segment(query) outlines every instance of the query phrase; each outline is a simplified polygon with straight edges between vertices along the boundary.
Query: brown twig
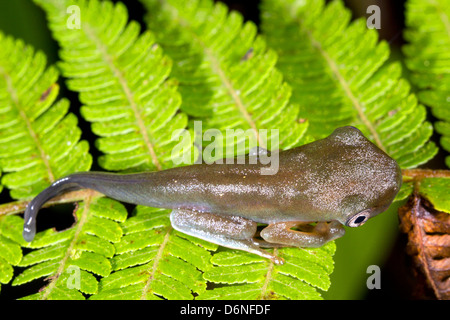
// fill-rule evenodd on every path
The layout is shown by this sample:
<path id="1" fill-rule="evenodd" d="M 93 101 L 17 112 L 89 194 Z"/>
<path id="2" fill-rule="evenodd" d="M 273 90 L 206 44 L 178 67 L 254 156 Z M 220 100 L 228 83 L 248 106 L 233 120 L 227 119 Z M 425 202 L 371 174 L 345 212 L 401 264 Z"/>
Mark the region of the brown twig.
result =
<path id="1" fill-rule="evenodd" d="M 84 189 L 82 190 L 72 191 L 54 198 L 44 204 L 43 207 L 48 207 L 57 204 L 68 203 L 75 202 L 83 200 L 93 192 L 93 197 L 98 197 L 102 195 L 102 194 L 96 191 L 88 189 Z M 22 200 L 0 205 L 0 217 L 4 215 L 20 213 L 23 212 L 30 201 Z"/>
<path id="2" fill-rule="evenodd" d="M 442 170 L 420 169 L 403 169 L 402 172 L 403 177 L 409 177 L 420 180 L 424 178 L 450 178 L 450 170 Z"/>

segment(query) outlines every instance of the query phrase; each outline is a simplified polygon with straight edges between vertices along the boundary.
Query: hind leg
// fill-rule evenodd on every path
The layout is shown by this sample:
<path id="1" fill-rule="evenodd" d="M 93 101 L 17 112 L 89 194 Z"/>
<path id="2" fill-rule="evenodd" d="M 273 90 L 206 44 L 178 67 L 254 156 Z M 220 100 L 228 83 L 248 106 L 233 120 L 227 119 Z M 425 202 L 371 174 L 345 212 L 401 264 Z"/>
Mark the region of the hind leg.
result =
<path id="1" fill-rule="evenodd" d="M 322 246 L 328 242 L 336 239 L 344 235 L 345 231 L 342 225 L 338 221 L 326 222 L 319 222 L 314 226 L 304 222 L 282 222 L 271 224 L 262 230 L 260 234 L 263 239 L 267 242 L 267 246 L 272 246 L 269 244 L 300 247 L 318 247 Z M 291 230 L 295 227 L 298 227 L 299 231 Z M 262 242 L 261 246 L 265 246 Z"/>
<path id="2" fill-rule="evenodd" d="M 253 238 L 256 232 L 257 226 L 256 222 L 241 217 L 233 216 L 222 216 L 214 214 L 182 209 L 174 209 L 170 216 L 171 223 L 174 229 L 189 235 L 229 248 L 242 250 L 253 253 L 272 260 L 275 264 L 282 264 L 284 260 L 260 248 L 257 243 Z"/>

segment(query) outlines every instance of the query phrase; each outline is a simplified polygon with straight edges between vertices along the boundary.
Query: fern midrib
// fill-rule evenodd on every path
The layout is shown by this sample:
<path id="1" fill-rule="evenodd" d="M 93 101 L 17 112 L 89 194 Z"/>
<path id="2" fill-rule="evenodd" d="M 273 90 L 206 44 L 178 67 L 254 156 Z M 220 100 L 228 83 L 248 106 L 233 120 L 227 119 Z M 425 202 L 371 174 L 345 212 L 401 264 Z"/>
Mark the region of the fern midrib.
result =
<path id="1" fill-rule="evenodd" d="M 65 252 L 64 257 L 60 261 L 58 269 L 56 273 L 51 277 L 52 281 L 50 283 L 45 289 L 45 291 L 42 297 L 42 300 L 46 300 L 51 293 L 54 288 L 55 288 L 57 281 L 63 272 L 64 272 L 67 261 L 70 257 L 74 248 L 74 247 L 77 242 L 88 215 L 92 198 L 96 193 L 92 191 L 88 191 L 88 192 L 84 201 L 84 206 L 82 214 L 79 221 L 75 224 L 77 226 L 75 231 L 74 236 L 71 241 Z"/>
<path id="2" fill-rule="evenodd" d="M 0 74 L 2 74 L 5 79 L 7 86 L 7 90 L 15 107 L 25 124 L 29 134 L 33 141 L 37 149 L 39 155 L 46 169 L 47 174 L 49 182 L 51 183 L 55 181 L 55 177 L 52 170 L 46 153 L 43 149 L 37 134 L 33 128 L 30 120 L 27 116 L 23 110 L 24 109 L 20 102 L 10 76 L 6 73 L 4 69 L 0 65 Z"/>
<path id="3" fill-rule="evenodd" d="M 360 119 L 369 130 L 374 140 L 378 147 L 384 151 L 386 150 L 378 134 L 373 125 L 366 116 L 360 103 L 353 93 L 348 83 L 344 78 L 340 72 L 335 61 L 331 58 L 323 48 L 320 42 L 316 40 L 313 36 L 311 31 L 307 29 L 306 33 L 312 44 L 319 52 L 325 60 L 335 76 L 339 82 L 345 94 L 350 100 L 353 106 L 357 111 Z"/>
<path id="4" fill-rule="evenodd" d="M 274 267 L 274 264 L 272 260 L 269 261 L 269 266 L 267 272 L 265 276 L 265 280 L 262 287 L 261 288 L 261 296 L 260 300 L 264 300 L 266 296 L 267 290 L 269 284 L 272 279 L 272 275 Z M 273 255 L 277 256 L 277 248 L 274 248 Z"/>
<path id="5" fill-rule="evenodd" d="M 196 37 L 197 42 L 199 42 L 207 56 L 211 62 L 211 67 L 213 71 L 218 74 L 223 84 L 226 88 L 228 92 L 233 99 L 238 110 L 242 115 L 245 120 L 250 126 L 254 132 L 256 138 L 258 142 L 261 147 L 266 147 L 263 142 L 260 138 L 256 124 L 251 117 L 246 108 L 236 89 L 232 86 L 231 82 L 228 78 L 223 70 L 220 66 L 220 64 L 218 60 L 209 48 L 207 48 L 203 41 Z"/>
<path id="6" fill-rule="evenodd" d="M 85 23 L 84 27 L 87 34 L 96 45 L 102 54 L 105 61 L 116 77 L 118 78 L 121 85 L 135 115 L 138 127 L 151 156 L 153 164 L 154 164 L 159 172 L 163 169 L 157 157 L 152 144 L 149 138 L 150 134 L 147 130 L 131 91 L 122 73 L 115 65 L 112 58 L 108 53 L 107 49 L 90 28 Z M 154 260 L 151 273 L 145 285 L 141 296 L 141 300 L 146 299 L 147 292 L 153 281 L 161 259 L 171 234 L 172 229 L 170 226 L 165 235 L 163 242 L 160 244 L 158 252 Z"/>
<path id="7" fill-rule="evenodd" d="M 156 273 L 157 267 L 159 264 L 164 252 L 166 246 L 169 241 L 173 228 L 170 225 L 161 244 L 156 255 L 152 265 L 152 270 L 143 289 L 142 294 L 140 300 L 144 300 L 146 299 L 149 288 L 154 279 Z"/>
<path id="8" fill-rule="evenodd" d="M 120 84 L 133 112 L 141 135 L 147 148 L 153 164 L 155 165 L 158 170 L 162 170 L 162 166 L 158 159 L 153 145 L 150 140 L 150 133 L 147 129 L 131 90 L 128 85 L 127 81 L 120 70 L 115 66 L 113 59 L 109 53 L 106 47 L 100 40 L 95 33 L 86 22 L 83 26 L 83 30 L 85 30 L 87 36 L 93 41 L 100 52 L 101 52 L 103 59 L 113 73 L 118 79 Z"/>
<path id="9" fill-rule="evenodd" d="M 205 55 L 211 62 L 210 66 L 214 74 L 218 75 L 222 83 L 233 100 L 236 108 L 241 115 L 248 124 L 254 133 L 256 139 L 257 139 L 259 146 L 266 147 L 266 146 L 260 137 L 258 131 L 258 129 L 255 122 L 247 111 L 247 109 L 238 92 L 233 86 L 232 83 L 221 66 L 219 60 L 213 52 L 204 42 L 192 29 L 188 21 L 182 18 L 178 13 L 176 8 L 171 9 L 167 8 L 176 14 L 177 20 L 182 27 L 189 31 L 191 35 L 195 42 L 199 44 L 203 51 Z M 160 1 L 161 6 L 170 7 L 167 4 Z"/>

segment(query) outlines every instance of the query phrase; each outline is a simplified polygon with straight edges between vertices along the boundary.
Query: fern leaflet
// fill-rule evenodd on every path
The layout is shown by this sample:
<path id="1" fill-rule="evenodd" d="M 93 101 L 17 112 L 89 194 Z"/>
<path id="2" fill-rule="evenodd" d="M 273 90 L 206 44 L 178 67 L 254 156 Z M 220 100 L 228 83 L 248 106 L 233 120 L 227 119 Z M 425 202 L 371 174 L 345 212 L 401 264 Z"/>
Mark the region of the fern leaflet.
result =
<path id="1" fill-rule="evenodd" d="M 442 146 L 445 150 L 450 151 L 450 66 L 449 62 L 450 52 L 450 1 L 446 0 L 436 0 L 422 1 L 408 0 L 406 7 L 406 22 L 407 28 L 404 33 L 404 37 L 410 43 L 403 46 L 403 51 L 406 57 L 405 63 L 407 67 L 411 72 L 410 80 L 419 88 L 418 98 L 421 102 L 430 107 L 434 116 L 441 120 L 435 123 L 435 130 L 442 135 L 440 142 Z M 447 166 L 450 167 L 450 157 L 445 158 Z"/>
<path id="2" fill-rule="evenodd" d="M 247 299 L 251 300 L 258 299 L 287 299 L 302 300 L 321 299 L 320 295 L 314 287 L 324 290 L 328 289 L 330 285 L 329 276 L 333 269 L 332 257 L 335 251 L 334 242 L 317 249 L 280 248 L 278 252 L 280 256 L 286 258 L 286 265 L 274 265 L 259 257 L 242 252 L 225 251 L 215 254 L 212 261 L 216 266 L 205 272 L 204 277 L 211 282 L 233 284 L 229 286 L 223 286 L 210 290 L 199 296 L 199 299 Z"/>
<path id="3" fill-rule="evenodd" d="M 59 91 L 57 83 L 58 73 L 54 67 L 46 68 L 46 59 L 43 53 L 34 51 L 32 47 L 25 45 L 22 41 L 7 37 L 0 33 L 0 44 L 3 49 L 0 53 L 0 142 L 0 165 L 5 173 L 1 182 L 9 189 L 12 197 L 18 199 L 28 199 L 34 196 L 56 179 L 76 171 L 90 170 L 92 159 L 88 151 L 89 147 L 87 141 L 79 141 L 81 132 L 77 125 L 77 118 L 72 114 L 68 113 L 69 103 L 65 98 L 54 103 Z M 8 223 L 13 220 L 19 225 L 23 225 L 23 219 L 19 217 L 1 217 L 0 218 L 0 283 L 8 283 L 13 277 L 13 266 L 19 266 L 22 260 L 22 251 L 19 244 L 25 244 L 22 238 L 11 235 Z"/>
<path id="4" fill-rule="evenodd" d="M 0 33 L 0 41 L 2 48 L 0 56 L 0 166 L 4 174 L 2 178 L 2 184 L 11 190 L 11 196 L 17 199 L 30 198 L 34 196 L 56 179 L 72 172 L 86 170 L 90 168 L 92 160 L 88 152 L 88 145 L 86 141 L 79 142 L 81 131 L 77 126 L 77 118 L 71 113 L 67 114 L 69 107 L 69 103 L 66 98 L 54 103 L 59 91 L 59 87 L 56 83 L 58 76 L 57 68 L 51 67 L 46 69 L 46 56 L 41 52 L 34 52 L 33 48 L 25 45 L 22 41 L 7 37 Z"/>
<path id="5" fill-rule="evenodd" d="M 153 35 L 147 31 L 140 35 L 140 25 L 134 21 L 128 22 L 127 8 L 120 2 L 114 5 L 111 1 L 72 1 L 36 0 L 47 12 L 51 30 L 62 48 L 60 54 L 63 61 L 59 64 L 64 76 L 68 78 L 67 84 L 69 89 L 80 92 L 80 101 L 84 104 L 81 110 L 83 117 L 92 124 L 93 132 L 102 137 L 97 140 L 96 145 L 104 154 L 99 160 L 99 165 L 108 170 L 129 170 L 138 171 L 159 170 L 173 166 L 171 152 L 177 141 L 171 141 L 171 133 L 177 129 L 184 129 L 187 124 L 187 115 L 177 112 L 181 101 L 174 81 L 165 81 L 171 70 L 171 60 L 164 55 L 159 45 L 155 43 Z M 71 5 L 78 6 L 82 17 L 80 29 L 70 29 L 66 27 L 67 19 L 66 9 Z"/>
<path id="6" fill-rule="evenodd" d="M 181 234 L 171 228 L 169 218 L 169 210 L 137 206 L 133 215 L 121 225 L 125 235 L 120 242 L 116 243 L 116 254 L 111 261 L 114 272 L 108 277 L 101 279 L 99 293 L 90 299 L 193 299 L 192 293 L 199 294 L 206 290 L 206 280 L 202 278 L 202 273 L 211 267 L 210 261 L 211 255 L 208 250 L 216 250 L 217 246 L 204 241 Z"/>
<path id="7" fill-rule="evenodd" d="M 20 245 L 13 241 L 2 235 L 0 227 L 0 289 L 2 284 L 6 284 L 10 282 L 13 277 L 14 272 L 13 266 L 17 266 L 22 258 L 22 251 Z M 1 218 L 0 220 L 0 225 L 3 223 Z"/>
<path id="8" fill-rule="evenodd" d="M 1 225 L 6 227 L 0 229 L 3 235 L 25 247 L 35 249 L 23 256 L 18 266 L 26 269 L 13 280 L 13 285 L 20 285 L 42 277 L 48 277 L 48 284 L 38 293 L 24 298 L 29 299 L 85 299 L 83 294 L 95 294 L 98 289 L 98 282 L 93 274 L 105 277 L 111 272 L 111 266 L 108 258 L 112 257 L 115 251 L 112 243 L 119 241 L 122 235 L 122 230 L 116 221 L 125 221 L 127 213 L 123 205 L 113 200 L 105 198 L 87 198 L 76 212 L 77 223 L 75 227 L 58 232 L 51 229 L 38 233 L 32 243 L 26 243 L 22 237 L 23 219 L 17 216 L 7 216 Z"/>

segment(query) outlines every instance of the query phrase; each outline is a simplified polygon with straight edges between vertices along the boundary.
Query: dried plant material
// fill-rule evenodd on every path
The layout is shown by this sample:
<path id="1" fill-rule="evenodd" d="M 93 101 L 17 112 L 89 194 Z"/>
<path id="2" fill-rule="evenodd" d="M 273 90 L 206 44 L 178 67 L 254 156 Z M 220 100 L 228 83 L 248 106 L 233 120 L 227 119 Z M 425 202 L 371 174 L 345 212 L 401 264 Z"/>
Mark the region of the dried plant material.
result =
<path id="1" fill-rule="evenodd" d="M 413 259 L 416 271 L 422 274 L 437 299 L 450 300 L 450 214 L 433 210 L 426 200 L 415 194 L 409 199 L 408 203 L 399 209 L 400 223 L 401 231 L 408 234 L 407 252 Z"/>

